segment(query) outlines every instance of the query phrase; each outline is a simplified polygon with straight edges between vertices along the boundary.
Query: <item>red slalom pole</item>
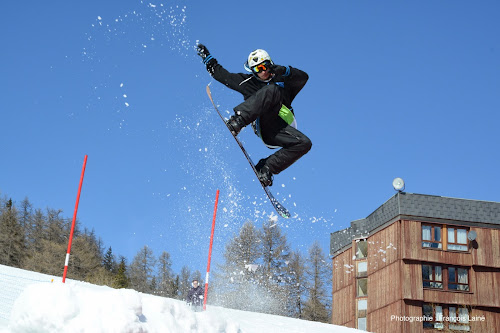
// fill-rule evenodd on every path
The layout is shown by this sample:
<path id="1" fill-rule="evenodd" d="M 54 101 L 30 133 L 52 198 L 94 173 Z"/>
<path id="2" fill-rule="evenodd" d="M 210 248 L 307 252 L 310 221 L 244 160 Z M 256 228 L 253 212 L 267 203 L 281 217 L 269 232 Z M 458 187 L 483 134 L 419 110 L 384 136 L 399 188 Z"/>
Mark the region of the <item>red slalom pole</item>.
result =
<path id="1" fill-rule="evenodd" d="M 205 286 L 204 295 L 203 308 L 204 312 L 206 309 L 207 295 L 209 279 L 209 275 L 210 269 L 211 259 L 213 240 L 215 225 L 217 208 L 218 204 L 219 193 L 219 189 L 217 189 L 215 203 L 211 233 L 208 260 L 206 276 L 205 281 Z"/>
<path id="2" fill-rule="evenodd" d="M 85 155 L 80 181 L 78 191 L 75 208 L 72 223 L 67 251 L 63 276 L 62 282 L 65 283 L 67 272 L 72 241 L 75 225 L 80 196 L 82 186 L 83 182 L 86 165 L 87 159 L 87 155 Z"/>

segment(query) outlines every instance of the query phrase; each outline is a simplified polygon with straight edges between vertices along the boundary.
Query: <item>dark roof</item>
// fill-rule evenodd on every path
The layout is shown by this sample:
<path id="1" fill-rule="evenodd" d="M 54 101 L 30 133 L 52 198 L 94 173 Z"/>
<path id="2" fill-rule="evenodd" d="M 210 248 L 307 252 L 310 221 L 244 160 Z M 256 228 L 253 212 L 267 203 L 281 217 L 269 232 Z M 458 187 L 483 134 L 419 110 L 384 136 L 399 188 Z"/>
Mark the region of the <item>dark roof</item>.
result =
<path id="1" fill-rule="evenodd" d="M 343 249 L 350 246 L 353 239 L 369 236 L 373 231 L 387 223 L 396 220 L 402 219 L 413 218 L 422 221 L 432 221 L 442 219 L 459 223 L 474 224 L 480 223 L 484 227 L 500 227 L 500 203 L 494 202 L 471 200 L 428 195 L 406 193 L 402 192 L 396 194 L 387 201 L 366 218 L 351 222 L 351 226 L 343 230 L 338 231 L 331 234 L 330 247 L 330 255 L 335 255 Z"/>

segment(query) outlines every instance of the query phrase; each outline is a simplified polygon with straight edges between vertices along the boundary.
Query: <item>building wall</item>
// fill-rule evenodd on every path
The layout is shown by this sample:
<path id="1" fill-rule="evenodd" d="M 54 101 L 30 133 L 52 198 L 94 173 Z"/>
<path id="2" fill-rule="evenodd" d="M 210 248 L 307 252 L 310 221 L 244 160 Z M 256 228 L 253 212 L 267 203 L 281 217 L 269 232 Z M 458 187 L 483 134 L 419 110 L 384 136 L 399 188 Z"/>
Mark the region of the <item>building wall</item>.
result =
<path id="1" fill-rule="evenodd" d="M 477 238 L 470 252 L 465 253 L 422 248 L 421 231 L 422 222 L 414 220 L 397 221 L 382 229 L 367 238 L 368 246 L 367 262 L 368 266 L 368 294 L 367 327 L 370 332 L 423 332 L 422 322 L 402 322 L 391 320 L 391 316 L 422 316 L 422 303 L 468 305 L 472 307 L 471 316 L 485 316 L 485 322 L 471 322 L 471 328 L 488 329 L 499 323 L 500 295 L 500 230 L 495 229 L 470 227 L 477 232 Z M 352 247 L 333 258 L 333 309 L 332 320 L 333 324 L 356 327 L 356 261 L 355 256 L 356 242 L 352 241 Z M 459 292 L 427 289 L 423 289 L 422 262 L 469 267 L 470 271 L 469 280 L 470 292 Z"/>
<path id="2" fill-rule="evenodd" d="M 475 287 L 475 300 L 474 305 L 491 306 L 496 307 L 500 309 L 500 272 L 498 269 L 482 267 L 473 267 L 476 282 Z"/>
<path id="3" fill-rule="evenodd" d="M 404 302 L 403 309 L 404 315 L 409 318 L 421 318 L 422 314 L 422 307 L 421 302 L 405 300 Z M 405 332 L 414 333 L 420 333 L 424 332 L 423 325 L 422 321 L 415 320 L 413 321 L 409 320 L 403 322 L 402 326 L 403 330 L 398 333 L 407 333 Z"/>
<path id="4" fill-rule="evenodd" d="M 424 297 L 423 294 L 423 290 L 422 269 L 421 262 L 408 260 L 403 260 L 402 269 L 402 298 L 405 299 L 423 301 Z"/>
<path id="5" fill-rule="evenodd" d="M 333 259 L 332 264 L 333 268 L 332 285 L 333 292 L 332 297 L 332 323 L 336 325 L 341 325 L 349 327 L 355 327 L 355 302 L 354 271 L 352 256 L 352 247 L 337 256 Z"/>
<path id="6" fill-rule="evenodd" d="M 385 307 L 401 299 L 401 290 L 400 267 L 399 262 L 395 262 L 390 265 L 378 270 L 374 273 L 368 276 L 368 313 L 375 311 L 378 309 Z M 400 315 L 400 312 L 393 314 Z"/>
<path id="7" fill-rule="evenodd" d="M 368 304 L 367 325 L 368 331 L 383 332 L 400 332 L 404 323 L 396 320 L 391 320 L 392 316 L 400 317 L 402 314 L 402 303 L 401 299 L 402 277 L 401 271 L 402 267 L 401 254 L 400 223 L 398 221 L 377 232 L 371 236 L 367 238 L 368 246 Z"/>
<path id="8" fill-rule="evenodd" d="M 402 258 L 406 259 L 431 262 L 443 262 L 453 265 L 471 266 L 473 265 L 500 268 L 500 230 L 488 228 L 471 227 L 477 234 L 476 242 L 474 243 L 470 253 L 465 253 L 428 249 L 422 248 L 421 241 L 422 230 L 421 228 L 422 222 L 418 221 L 405 221 L 401 224 L 403 241 L 405 245 L 403 249 Z M 444 223 L 442 224 L 450 225 L 450 223 Z"/>
<path id="9" fill-rule="evenodd" d="M 332 282 L 333 290 L 334 291 L 342 289 L 348 286 L 352 286 L 353 282 L 354 269 L 352 257 L 353 257 L 353 252 L 352 248 L 350 248 L 334 258 L 332 262 L 333 270 Z"/>
<path id="10" fill-rule="evenodd" d="M 473 257 L 471 253 L 464 253 L 422 248 L 422 231 L 421 227 L 422 223 L 419 221 L 408 221 L 404 220 L 402 224 L 402 236 L 404 245 L 402 254 L 403 258 L 409 260 L 451 264 L 454 265 L 471 266 L 473 262 Z"/>
<path id="11" fill-rule="evenodd" d="M 372 274 L 381 269 L 401 259 L 400 223 L 396 222 L 392 224 L 374 234 L 367 239 L 368 243 L 368 275 Z"/>
<path id="12" fill-rule="evenodd" d="M 471 312 L 471 316 L 484 317 L 484 320 L 480 321 L 475 321 L 471 322 L 471 332 L 498 332 L 500 328 L 500 310 L 498 309 L 473 308 Z"/>
<path id="13" fill-rule="evenodd" d="M 403 301 L 399 300 L 388 305 L 368 312 L 367 321 L 368 325 L 368 331 L 373 332 L 377 332 L 396 333 L 403 332 L 404 321 L 399 320 L 395 317 L 391 317 L 394 316 L 401 317 L 402 313 Z"/>
<path id="14" fill-rule="evenodd" d="M 332 324 L 336 325 L 340 325 L 348 327 L 355 327 L 355 296 L 353 293 L 354 288 L 350 285 L 333 293 L 332 302 Z"/>
<path id="15" fill-rule="evenodd" d="M 402 246 L 403 259 L 406 264 L 403 268 L 405 276 L 403 286 L 403 295 L 404 299 L 423 300 L 427 302 L 439 302 L 451 304 L 464 304 L 500 307 L 500 230 L 494 229 L 471 227 L 477 234 L 476 242 L 470 252 L 465 253 L 421 248 L 421 221 L 403 221 L 401 226 L 402 232 L 402 238 L 406 245 Z M 469 280 L 471 292 L 454 292 L 422 289 L 421 263 L 426 262 L 469 267 L 470 271 Z M 423 290 L 423 298 L 419 291 Z"/>
<path id="16" fill-rule="evenodd" d="M 477 233 L 477 241 L 476 248 L 472 250 L 473 263 L 474 265 L 492 267 L 496 268 L 500 268 L 500 229 L 478 228 L 473 228 Z"/>
<path id="17" fill-rule="evenodd" d="M 367 239 L 368 247 L 367 263 L 368 267 L 368 314 L 380 308 L 384 308 L 401 299 L 400 295 L 401 285 L 400 278 L 401 262 L 398 258 L 399 254 L 400 234 L 399 223 L 395 223 L 382 230 Z M 356 263 L 354 251 L 356 241 L 353 246 L 335 257 L 332 262 L 333 266 L 332 289 L 332 324 L 356 327 Z M 368 329 L 371 330 L 370 325 L 371 321 L 383 317 L 385 309 L 372 318 L 368 317 Z M 381 319 L 383 321 L 391 320 L 390 317 Z"/>

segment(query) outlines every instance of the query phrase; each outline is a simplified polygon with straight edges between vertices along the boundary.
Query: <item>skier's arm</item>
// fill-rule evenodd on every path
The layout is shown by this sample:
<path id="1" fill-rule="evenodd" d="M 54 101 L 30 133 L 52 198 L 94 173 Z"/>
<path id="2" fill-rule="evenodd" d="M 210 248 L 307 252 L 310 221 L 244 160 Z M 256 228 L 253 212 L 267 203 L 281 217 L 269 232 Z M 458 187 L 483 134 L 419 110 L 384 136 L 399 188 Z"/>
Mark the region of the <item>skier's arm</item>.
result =
<path id="1" fill-rule="evenodd" d="M 292 85 L 295 87 L 300 87 L 299 90 L 305 85 L 309 77 L 307 73 L 303 71 L 293 67 L 289 66 L 285 66 L 275 65 L 273 68 L 277 80 L 285 80 L 287 83 L 287 85 Z"/>
<path id="2" fill-rule="evenodd" d="M 275 65 L 273 69 L 276 76 L 277 81 L 283 80 L 286 86 L 290 89 L 291 95 L 292 100 L 300 91 L 305 85 L 309 77 L 307 73 L 303 71 L 293 67 L 289 66 L 285 66 Z"/>
<path id="3" fill-rule="evenodd" d="M 210 75 L 215 79 L 230 88 L 234 90 L 239 91 L 241 81 L 246 78 L 241 74 L 231 73 L 228 71 L 221 65 L 218 62 L 210 53 L 206 47 L 202 44 L 198 44 L 197 48 L 197 52 L 202 58 L 203 62 L 206 66 L 206 68 Z"/>

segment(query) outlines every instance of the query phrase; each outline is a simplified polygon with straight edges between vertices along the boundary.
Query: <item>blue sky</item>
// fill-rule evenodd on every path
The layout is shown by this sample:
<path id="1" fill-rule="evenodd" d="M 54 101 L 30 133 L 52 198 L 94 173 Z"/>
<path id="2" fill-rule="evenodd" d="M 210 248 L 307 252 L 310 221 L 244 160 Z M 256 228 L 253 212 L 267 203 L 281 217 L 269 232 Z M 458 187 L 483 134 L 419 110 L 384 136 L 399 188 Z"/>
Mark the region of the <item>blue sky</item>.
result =
<path id="1" fill-rule="evenodd" d="M 390 182 L 397 176 L 405 179 L 407 192 L 500 202 L 498 167 L 500 93 L 500 4 L 495 1 L 274 1 L 250 8 L 245 1 L 150 1 L 129 0 L 70 2 L 57 0 L 49 3 L 36 1 L 8 2 L 3 5 L 1 67 L 0 139 L 2 143 L 0 195 L 8 195 L 18 204 L 27 196 L 37 208 L 62 208 L 64 217 L 72 217 L 84 155 L 89 155 L 78 215 L 82 225 L 95 230 L 107 246 L 130 259 L 146 244 L 158 255 L 163 251 L 170 251 L 177 273 L 183 264 L 203 272 L 206 268 L 211 221 L 216 190 L 221 189 L 212 264 L 220 262 L 225 244 L 248 219 L 260 225 L 273 211 L 236 144 L 212 109 L 204 88 L 211 81 L 214 99 L 228 116 L 241 97 L 210 78 L 193 49 L 198 39 L 228 70 L 241 73 L 247 54 L 255 48 L 267 49 L 275 63 L 299 68 L 310 74 L 309 82 L 293 103 L 300 129 L 310 137 L 314 147 L 305 157 L 275 178 L 274 193 L 292 213 L 293 219 L 278 221 L 294 250 L 306 251 L 316 239 L 328 254 L 329 233 L 345 228 L 353 220 L 366 217 L 395 193 Z M 255 160 L 272 153 L 246 128 L 239 136 Z"/>

